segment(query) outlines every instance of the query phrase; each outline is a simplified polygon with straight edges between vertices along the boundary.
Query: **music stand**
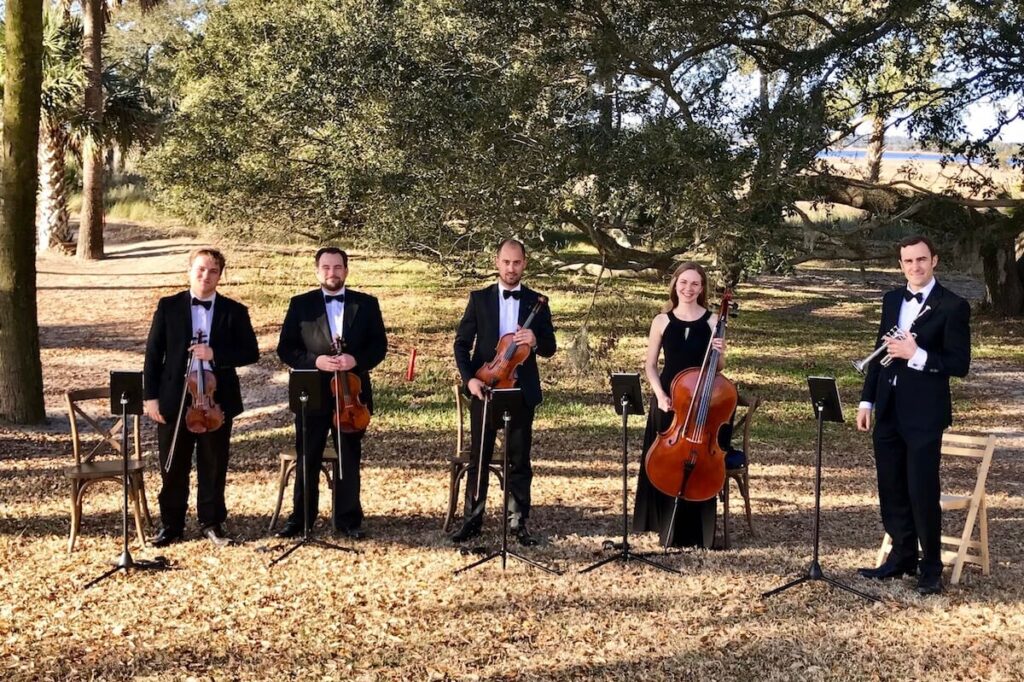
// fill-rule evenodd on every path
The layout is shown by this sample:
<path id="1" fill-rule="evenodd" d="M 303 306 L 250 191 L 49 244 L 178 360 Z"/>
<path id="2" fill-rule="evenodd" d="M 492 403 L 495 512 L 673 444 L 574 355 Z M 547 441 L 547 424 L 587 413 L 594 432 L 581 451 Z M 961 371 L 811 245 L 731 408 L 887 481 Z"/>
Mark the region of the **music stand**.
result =
<path id="1" fill-rule="evenodd" d="M 509 441 L 510 423 L 514 417 L 520 416 L 523 408 L 521 389 L 513 388 L 510 389 L 491 389 L 489 398 L 492 410 L 490 414 L 491 424 L 481 423 L 481 440 L 488 425 L 494 429 L 503 428 L 503 445 L 504 451 L 503 468 L 502 539 L 500 549 L 474 562 L 455 571 L 456 575 L 484 564 L 495 558 L 501 558 L 502 570 L 506 568 L 508 558 L 512 557 L 552 574 L 561 575 L 560 571 L 540 563 L 514 551 L 508 549 L 508 527 L 509 487 L 508 471 L 509 459 Z"/>
<path id="2" fill-rule="evenodd" d="M 820 503 L 822 456 L 823 425 L 825 421 L 841 423 L 844 421 L 836 382 L 833 377 L 807 377 L 810 398 L 817 420 L 817 437 L 815 483 L 815 505 L 813 525 L 813 552 L 811 561 L 805 574 L 780 587 L 761 594 L 762 600 L 808 581 L 824 581 L 833 586 L 871 601 L 880 602 L 878 598 L 863 592 L 824 575 L 819 562 L 820 516 Z"/>
<path id="3" fill-rule="evenodd" d="M 628 540 L 628 418 L 630 414 L 644 415 L 644 408 L 639 373 L 614 373 L 610 375 L 613 404 L 616 413 L 622 416 L 623 439 L 622 444 L 622 512 L 623 532 L 621 545 L 608 540 L 604 544 L 605 548 L 609 545 L 619 551 L 582 569 L 579 573 L 585 573 L 617 560 L 627 562 L 638 561 L 668 572 L 680 574 L 678 570 L 648 559 L 646 554 L 636 553 L 631 550 Z"/>
<path id="4" fill-rule="evenodd" d="M 127 574 L 131 570 L 163 570 L 169 567 L 166 557 L 160 556 L 151 561 L 133 559 L 128 547 L 128 500 L 129 496 L 128 453 L 128 415 L 141 415 L 143 411 L 143 372 L 119 371 L 110 371 L 110 410 L 112 415 L 120 415 L 122 425 L 120 447 L 122 455 L 122 491 L 123 495 L 122 516 L 123 526 L 122 553 L 111 568 L 85 585 L 82 589 L 88 589 L 117 572 L 123 571 Z"/>
<path id="5" fill-rule="evenodd" d="M 302 451 L 297 453 L 296 476 L 300 476 L 303 483 L 302 507 L 303 521 L 303 537 L 278 557 L 270 562 L 270 568 L 282 561 L 302 546 L 311 545 L 327 549 L 358 553 L 355 549 L 334 544 L 311 536 L 309 524 L 309 481 L 307 462 L 308 435 L 307 430 L 307 409 L 320 410 L 323 404 L 320 371 L 316 370 L 291 369 L 289 376 L 289 406 L 292 412 L 299 415 L 302 438 Z M 312 482 L 318 485 L 318 477 Z"/>

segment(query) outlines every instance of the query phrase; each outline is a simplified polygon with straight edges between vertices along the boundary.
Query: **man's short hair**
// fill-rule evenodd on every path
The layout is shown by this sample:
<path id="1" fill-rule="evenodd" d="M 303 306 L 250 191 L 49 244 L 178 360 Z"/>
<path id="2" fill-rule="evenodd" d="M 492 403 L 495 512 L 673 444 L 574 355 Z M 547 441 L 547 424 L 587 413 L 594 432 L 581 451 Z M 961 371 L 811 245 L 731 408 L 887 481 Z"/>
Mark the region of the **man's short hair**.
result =
<path id="1" fill-rule="evenodd" d="M 318 267 L 321 256 L 328 254 L 338 255 L 343 259 L 343 264 L 347 269 L 348 263 L 348 254 L 343 250 L 336 247 L 322 247 L 315 253 L 315 263 Z"/>
<path id="2" fill-rule="evenodd" d="M 925 244 L 929 250 L 930 256 L 938 256 L 937 251 L 931 239 L 924 235 L 918 234 L 914 234 L 903 239 L 898 243 L 897 256 L 899 261 L 901 258 L 901 252 L 903 248 L 921 243 Z"/>
<path id="3" fill-rule="evenodd" d="M 190 252 L 189 259 L 189 267 L 191 267 L 196 258 L 203 256 L 207 256 L 213 259 L 218 265 L 222 272 L 226 266 L 226 260 L 222 252 L 217 249 L 210 247 L 199 247 Z"/>
<path id="4" fill-rule="evenodd" d="M 524 244 L 517 239 L 513 238 L 506 238 L 501 241 L 498 245 L 497 249 L 496 254 L 500 254 L 501 251 L 506 245 L 513 244 L 519 247 L 523 255 L 524 261 L 526 258 L 526 248 Z"/>

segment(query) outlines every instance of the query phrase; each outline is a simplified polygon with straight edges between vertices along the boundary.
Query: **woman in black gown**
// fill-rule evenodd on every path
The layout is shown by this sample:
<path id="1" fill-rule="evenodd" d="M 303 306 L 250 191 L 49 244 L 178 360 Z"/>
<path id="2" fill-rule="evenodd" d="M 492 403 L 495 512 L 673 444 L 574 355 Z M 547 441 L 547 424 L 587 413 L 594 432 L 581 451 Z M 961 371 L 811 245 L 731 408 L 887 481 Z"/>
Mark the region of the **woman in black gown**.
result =
<path id="1" fill-rule="evenodd" d="M 707 277 L 703 268 L 695 262 L 685 262 L 675 269 L 670 286 L 670 301 L 651 323 L 645 363 L 645 372 L 654 394 L 644 437 L 643 451 L 645 455 L 659 432 L 667 428 L 672 421 L 671 384 L 676 375 L 684 370 L 702 365 L 710 341 L 724 355 L 724 340 L 711 338 L 719 317 L 706 308 Z M 676 498 L 661 493 L 649 481 L 642 456 L 636 498 L 633 525 L 634 532 L 659 531 L 663 546 L 682 547 L 686 546 L 709 547 L 713 541 L 716 515 L 716 498 L 698 503 L 679 500 L 674 526 L 672 518 Z M 658 368 L 659 357 L 664 351 L 664 366 L 659 374 Z M 672 538 L 667 536 L 672 525 Z"/>

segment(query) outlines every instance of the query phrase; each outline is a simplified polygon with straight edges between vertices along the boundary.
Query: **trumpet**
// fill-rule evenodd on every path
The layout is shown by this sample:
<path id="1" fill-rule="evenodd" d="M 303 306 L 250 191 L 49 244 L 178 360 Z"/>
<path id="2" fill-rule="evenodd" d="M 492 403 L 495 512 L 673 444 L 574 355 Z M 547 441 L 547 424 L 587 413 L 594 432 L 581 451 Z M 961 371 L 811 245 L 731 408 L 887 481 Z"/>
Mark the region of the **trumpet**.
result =
<path id="1" fill-rule="evenodd" d="M 885 366 L 889 366 L 894 359 L 893 356 L 887 353 L 888 345 L 884 342 L 887 340 L 901 340 L 906 338 L 907 332 L 894 325 L 883 337 L 883 343 L 878 346 L 873 352 L 861 360 L 855 360 L 851 362 L 853 366 L 860 374 L 864 375 L 869 364 L 884 353 L 886 354 L 880 359 L 880 365 Z M 923 315 L 929 310 L 931 306 L 924 306 L 911 323 L 910 327 Z M 910 335 L 916 339 L 917 334 L 911 332 Z"/>

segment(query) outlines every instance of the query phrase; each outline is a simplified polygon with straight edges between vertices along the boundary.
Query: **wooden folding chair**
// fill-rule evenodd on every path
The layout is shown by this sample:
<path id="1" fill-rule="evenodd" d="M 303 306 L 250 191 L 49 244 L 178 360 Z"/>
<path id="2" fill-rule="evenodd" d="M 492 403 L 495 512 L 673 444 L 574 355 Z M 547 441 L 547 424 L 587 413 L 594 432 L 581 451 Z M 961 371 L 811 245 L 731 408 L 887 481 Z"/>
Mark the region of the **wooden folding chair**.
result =
<path id="1" fill-rule="evenodd" d="M 449 499 L 447 512 L 443 527 L 444 532 L 449 532 L 454 524 L 455 517 L 457 510 L 462 479 L 467 475 L 471 454 L 471 439 L 467 439 L 466 418 L 469 402 L 462 393 L 461 385 L 457 383 L 454 386 L 456 417 L 455 449 L 453 453 L 447 457 L 450 478 L 449 485 Z M 489 468 L 490 472 L 497 476 L 503 487 L 504 481 L 502 476 L 503 452 L 496 446 Z"/>
<path id="2" fill-rule="evenodd" d="M 269 526 L 269 530 L 273 531 L 279 519 L 284 495 L 289 481 L 297 466 L 297 456 L 295 452 L 286 452 L 279 455 L 279 466 L 278 489 L 276 505 Z M 331 446 L 324 451 L 321 466 L 321 471 L 325 476 L 330 494 L 331 508 L 333 519 L 334 499 L 334 479 L 333 474 L 334 468 L 338 461 L 338 456 Z"/>
<path id="3" fill-rule="evenodd" d="M 726 480 L 720 495 L 723 505 L 723 549 L 729 549 L 731 532 L 730 525 L 730 480 L 734 480 L 744 502 L 747 525 L 751 535 L 756 535 L 752 523 L 749 483 L 749 465 L 751 457 L 750 440 L 750 432 L 754 415 L 762 401 L 758 396 L 739 394 L 738 406 L 747 408 L 738 421 L 733 425 L 734 433 L 738 430 L 742 430 L 742 452 L 746 455 L 742 465 L 726 470 Z"/>
<path id="4" fill-rule="evenodd" d="M 124 427 L 123 420 L 119 416 L 108 429 L 99 418 L 84 408 L 82 404 L 100 401 L 108 405 L 110 400 L 109 387 L 67 391 L 64 395 L 70 423 L 74 465 L 63 469 L 63 475 L 71 482 L 71 519 L 68 552 L 72 553 L 80 528 L 84 496 L 88 487 L 99 481 L 112 481 L 121 486 L 123 467 L 121 455 L 121 431 Z M 138 541 L 145 546 L 142 517 L 144 511 L 147 526 L 152 525 L 144 488 L 144 463 L 141 452 L 139 415 L 132 415 L 132 433 L 129 440 L 133 442 L 133 454 L 128 461 L 129 497 L 132 502 Z M 99 436 L 87 453 L 82 454 L 87 443 L 82 430 L 83 425 Z M 115 459 L 96 460 L 98 455 L 112 452 L 119 456 Z"/>
<path id="5" fill-rule="evenodd" d="M 995 447 L 995 435 L 971 436 L 948 433 L 943 435 L 941 455 L 963 457 L 977 460 L 977 474 L 972 493 L 968 495 L 941 494 L 941 511 L 967 510 L 965 525 L 959 537 L 942 535 L 942 544 L 956 549 L 943 549 L 942 561 L 953 566 L 950 585 L 958 585 L 965 563 L 979 565 L 984 575 L 990 575 L 990 562 L 988 540 L 987 509 L 985 489 L 986 481 Z M 877 559 L 877 566 L 886 560 L 892 547 L 891 536 L 885 534 Z M 975 525 L 979 526 L 979 540 L 973 540 Z"/>

